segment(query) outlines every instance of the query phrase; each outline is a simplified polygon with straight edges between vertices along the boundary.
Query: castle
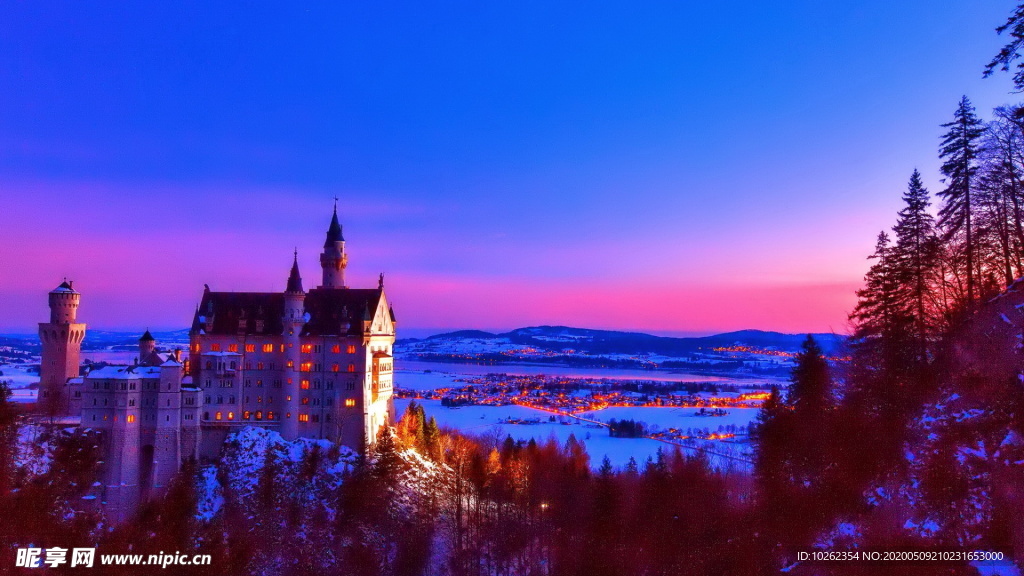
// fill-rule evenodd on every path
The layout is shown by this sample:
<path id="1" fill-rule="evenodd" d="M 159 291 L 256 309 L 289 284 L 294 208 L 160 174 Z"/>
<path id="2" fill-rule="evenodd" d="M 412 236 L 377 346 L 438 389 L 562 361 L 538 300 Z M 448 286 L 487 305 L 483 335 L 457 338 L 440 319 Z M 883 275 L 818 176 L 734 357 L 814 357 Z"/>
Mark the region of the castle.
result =
<path id="1" fill-rule="evenodd" d="M 245 425 L 276 429 L 287 441 L 302 437 L 329 439 L 363 451 L 373 443 L 380 428 L 395 419 L 392 395 L 395 318 L 384 292 L 383 274 L 376 289 L 351 289 L 345 284 L 347 254 L 336 205 L 321 255 L 322 285 L 305 292 L 295 254 L 284 292 L 216 292 L 206 286 L 192 321 L 188 358 L 179 351 L 161 354 L 148 330 L 139 340 L 139 354 L 132 365 L 103 367 L 79 375 L 80 357 L 86 326 L 76 321 L 81 295 L 67 280 L 49 294 L 50 322 L 38 325 L 42 349 L 39 407 L 47 416 L 75 419 L 80 426 L 100 430 L 105 454 L 100 498 L 109 519 L 123 521 L 141 501 L 164 490 L 185 458 L 216 458 L 227 435 Z"/>

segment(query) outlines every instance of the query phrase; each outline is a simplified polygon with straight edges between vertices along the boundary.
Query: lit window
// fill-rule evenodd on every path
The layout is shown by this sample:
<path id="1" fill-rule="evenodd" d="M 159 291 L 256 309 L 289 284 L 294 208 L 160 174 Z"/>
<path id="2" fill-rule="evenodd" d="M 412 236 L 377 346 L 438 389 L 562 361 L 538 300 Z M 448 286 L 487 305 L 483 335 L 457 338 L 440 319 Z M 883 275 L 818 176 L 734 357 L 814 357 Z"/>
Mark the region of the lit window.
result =
<path id="1" fill-rule="evenodd" d="M 220 411 L 216 412 L 215 419 L 218 420 L 218 421 L 223 419 L 222 412 L 218 412 Z"/>
<path id="2" fill-rule="evenodd" d="M 262 348 L 262 351 L 266 353 L 272 353 L 274 350 L 274 345 L 272 344 L 264 344 Z"/>
<path id="3" fill-rule="evenodd" d="M 336 344 L 334 345 L 333 345 L 331 350 L 333 354 L 334 353 L 340 353 L 340 345 Z"/>
<path id="4" fill-rule="evenodd" d="M 308 405 L 310 399 L 307 397 L 303 397 L 301 403 L 304 405 Z"/>
<path id="5" fill-rule="evenodd" d="M 268 411 L 267 418 L 269 420 L 273 420 L 275 419 L 273 411 Z"/>
<path id="6" fill-rule="evenodd" d="M 236 344 L 230 344 L 228 348 L 228 351 L 231 352 L 238 352 L 238 345 Z"/>
<path id="7" fill-rule="evenodd" d="M 289 412 L 287 413 L 286 414 L 286 419 L 290 419 L 291 415 L 291 413 Z"/>
<path id="8" fill-rule="evenodd" d="M 215 343 L 210 345 L 210 350 L 216 352 L 221 350 L 221 345 L 217 343 Z"/>
<path id="9" fill-rule="evenodd" d="M 332 365 L 332 372 L 339 372 L 340 370 L 340 365 L 336 363 Z"/>
<path id="10" fill-rule="evenodd" d="M 312 370 L 312 363 L 310 362 L 305 362 L 300 364 L 300 370 L 303 372 L 308 372 Z"/>
<path id="11" fill-rule="evenodd" d="M 291 395 L 287 395 L 289 396 L 286 396 L 286 401 L 290 402 L 292 398 Z"/>
<path id="12" fill-rule="evenodd" d="M 246 344 L 245 347 L 245 352 L 248 353 L 254 353 L 255 351 L 255 345 L 253 344 Z"/>
<path id="13" fill-rule="evenodd" d="M 255 419 L 258 420 L 262 420 L 263 416 L 262 411 L 256 411 L 255 415 Z"/>
<path id="14" fill-rule="evenodd" d="M 313 348 L 312 344 L 305 344 L 301 345 L 301 352 L 304 353 L 311 353 L 313 349 Z"/>
<path id="15" fill-rule="evenodd" d="M 301 380 L 301 384 L 300 385 L 301 389 L 306 390 L 310 389 L 310 382 L 311 381 L 303 379 L 305 380 Z"/>
<path id="16" fill-rule="evenodd" d="M 351 363 L 348 366 L 348 372 L 355 372 L 355 365 Z"/>
<path id="17" fill-rule="evenodd" d="M 289 368 L 293 368 L 294 366 L 294 362 L 290 360 L 288 362 L 287 360 L 286 367 Z"/>
<path id="18" fill-rule="evenodd" d="M 135 420 L 135 416 L 133 415 L 128 415 L 127 418 L 127 422 L 129 423 L 133 423 Z"/>
<path id="19" fill-rule="evenodd" d="M 309 422 L 309 415 L 307 414 L 300 414 L 297 419 L 301 422 Z"/>
<path id="20" fill-rule="evenodd" d="M 349 354 L 353 354 L 356 353 L 356 346 L 354 345 L 348 345 L 347 349 L 347 353 Z"/>
<path id="21" fill-rule="evenodd" d="M 280 343 L 279 350 L 281 353 L 285 352 L 285 345 Z"/>
<path id="22" fill-rule="evenodd" d="M 257 370 L 263 370 L 264 368 L 264 363 L 262 362 L 257 362 Z"/>
<path id="23" fill-rule="evenodd" d="M 250 411 L 244 411 L 243 414 L 243 419 L 245 420 L 249 420 L 251 415 Z"/>
<path id="24" fill-rule="evenodd" d="M 234 418 L 234 413 L 232 412 L 228 412 L 228 420 L 233 420 Z"/>
<path id="25" fill-rule="evenodd" d="M 348 407 L 353 407 L 357 404 L 354 398 L 349 398 L 345 400 L 345 406 Z"/>
<path id="26" fill-rule="evenodd" d="M 193 343 L 190 347 L 191 352 L 195 353 L 199 353 L 200 351 L 200 345 L 197 343 Z"/>

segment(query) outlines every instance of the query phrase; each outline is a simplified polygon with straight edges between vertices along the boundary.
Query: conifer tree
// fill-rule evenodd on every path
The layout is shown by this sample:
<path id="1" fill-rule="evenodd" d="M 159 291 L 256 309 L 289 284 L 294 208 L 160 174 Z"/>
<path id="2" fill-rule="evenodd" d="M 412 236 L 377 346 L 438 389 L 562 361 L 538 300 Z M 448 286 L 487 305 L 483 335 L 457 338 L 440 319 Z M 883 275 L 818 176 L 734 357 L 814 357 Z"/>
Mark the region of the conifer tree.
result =
<path id="1" fill-rule="evenodd" d="M 930 204 L 928 191 L 924 186 L 919 173 L 915 168 L 903 197 L 905 205 L 899 212 L 897 224 L 892 228 L 895 234 L 894 261 L 900 312 L 910 317 L 914 336 L 918 344 L 917 359 L 919 364 L 926 360 L 926 346 L 929 335 L 929 321 L 927 307 L 930 289 L 930 280 L 935 263 L 937 244 L 934 220 L 928 210 Z"/>
<path id="2" fill-rule="evenodd" d="M 962 239 L 965 260 L 967 300 L 968 308 L 974 304 L 978 281 L 976 233 L 974 219 L 978 208 L 975 197 L 977 184 L 974 180 L 979 152 L 979 140 L 983 133 L 983 126 L 968 98 L 963 96 L 955 112 L 953 120 L 941 125 L 949 130 L 944 134 L 940 147 L 940 158 L 944 160 L 941 170 L 945 178 L 946 188 L 937 194 L 945 201 L 939 212 L 939 226 L 943 231 L 944 240 Z"/>
<path id="3" fill-rule="evenodd" d="M 1004 24 L 995 29 L 1000 34 L 1009 31 L 1010 40 L 986 66 L 984 76 L 988 77 L 996 70 L 1008 72 L 1015 67 L 1017 71 L 1013 74 L 1013 82 L 1016 90 L 1024 90 L 1024 62 L 1020 62 L 1013 66 L 1015 61 L 1020 58 L 1020 51 L 1024 45 L 1024 3 L 1020 3 Z"/>

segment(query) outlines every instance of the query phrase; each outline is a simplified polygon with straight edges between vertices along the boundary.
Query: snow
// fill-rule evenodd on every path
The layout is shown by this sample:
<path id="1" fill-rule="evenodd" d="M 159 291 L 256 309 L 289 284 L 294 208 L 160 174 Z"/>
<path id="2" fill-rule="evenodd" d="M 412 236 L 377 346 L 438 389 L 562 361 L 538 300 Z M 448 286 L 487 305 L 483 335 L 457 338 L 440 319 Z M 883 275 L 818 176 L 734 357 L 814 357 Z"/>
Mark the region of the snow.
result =
<path id="1" fill-rule="evenodd" d="M 725 416 L 697 416 L 698 408 L 652 407 L 610 407 L 603 410 L 587 413 L 596 419 L 606 423 L 613 418 L 619 420 L 629 419 L 645 422 L 649 427 L 656 426 L 662 429 L 674 428 L 684 430 L 688 428 L 701 429 L 707 428 L 712 432 L 716 431 L 719 426 L 747 426 L 756 419 L 759 408 L 728 408 Z"/>
<path id="2" fill-rule="evenodd" d="M 510 434 L 515 440 L 527 441 L 531 438 L 542 444 L 551 436 L 563 445 L 571 434 L 585 445 L 593 468 L 599 468 L 604 456 L 608 457 L 612 465 L 618 468 L 624 467 L 632 456 L 641 467 L 648 457 L 654 458 L 659 448 L 669 453 L 675 448 L 672 444 L 648 438 L 621 438 L 611 437 L 606 428 L 570 417 L 555 415 L 556 422 L 549 421 L 553 413 L 521 406 L 464 406 L 456 408 L 442 407 L 439 400 L 415 400 L 424 406 L 428 418 L 434 416 L 439 426 L 455 429 L 470 435 L 493 437 L 500 441 Z M 604 414 L 612 410 L 622 410 L 602 419 L 630 417 L 645 419 L 646 410 L 660 411 L 661 417 L 683 422 L 691 421 L 701 422 L 700 426 L 717 428 L 718 424 L 727 424 L 723 418 L 707 417 L 686 417 L 682 414 L 671 415 L 672 408 L 610 408 L 593 414 Z M 403 414 L 410 400 L 395 400 L 396 413 L 399 417 Z M 540 420 L 534 424 L 508 424 L 507 419 Z M 693 409 L 682 409 L 683 413 L 696 411 Z M 721 443 L 707 442 L 710 447 Z"/>
<path id="3" fill-rule="evenodd" d="M 1021 576 L 1022 572 L 1016 565 L 1009 561 L 993 562 L 976 561 L 968 564 L 976 569 L 979 576 Z"/>
<path id="4" fill-rule="evenodd" d="M 3 372 L 0 376 L 0 381 L 6 381 L 11 389 L 17 389 L 26 388 L 31 385 L 39 382 L 39 377 L 38 373 L 30 373 L 28 365 L 22 365 L 0 364 L 0 372 Z"/>

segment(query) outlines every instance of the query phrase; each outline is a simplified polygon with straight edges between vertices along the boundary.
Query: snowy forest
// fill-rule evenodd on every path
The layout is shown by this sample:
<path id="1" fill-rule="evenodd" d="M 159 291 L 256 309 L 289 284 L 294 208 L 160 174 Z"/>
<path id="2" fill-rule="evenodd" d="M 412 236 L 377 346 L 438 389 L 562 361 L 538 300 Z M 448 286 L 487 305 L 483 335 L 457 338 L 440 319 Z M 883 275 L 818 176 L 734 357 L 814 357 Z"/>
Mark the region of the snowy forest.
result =
<path id="1" fill-rule="evenodd" d="M 323 440 L 284 441 L 276 432 L 249 427 L 231 436 L 217 462 L 189 462 L 164 497 L 146 504 L 131 523 L 107 526 L 100 510 L 83 505 L 103 461 L 92 432 L 26 426 L 0 383 L 0 528 L 5 563 L 15 548 L 32 545 L 89 546 L 111 553 L 185 552 L 213 555 L 204 575 L 566 575 L 829 574 L 893 573 L 891 565 L 800 562 L 800 550 L 998 550 L 1018 566 L 1024 565 L 1024 226 L 1024 106 L 1004 106 L 981 115 L 966 96 L 952 107 L 938 148 L 944 187 L 930 192 L 913 166 L 892 227 L 880 233 L 851 321 L 853 329 L 844 361 L 832 362 L 808 336 L 786 388 L 775 389 L 762 407 L 752 434 L 756 455 L 753 471 L 712 466 L 698 451 L 662 450 L 655 457 L 620 468 L 592 461 L 579 441 L 518 442 L 495 434 L 474 436 L 442 428 L 414 402 L 365 456 Z M 1024 90 L 1024 7 L 1022 3 L 998 30 L 1009 42 L 986 67 L 986 74 L 1011 73 L 1017 90 Z M 978 574 L 964 563 L 900 564 L 900 574 Z M 616 434 L 630 436 L 640 424 L 623 421 L 613 427 Z M 137 568 L 106 566 L 92 572 L 138 574 Z M 159 573 L 194 574 L 196 569 L 170 566 Z"/>

